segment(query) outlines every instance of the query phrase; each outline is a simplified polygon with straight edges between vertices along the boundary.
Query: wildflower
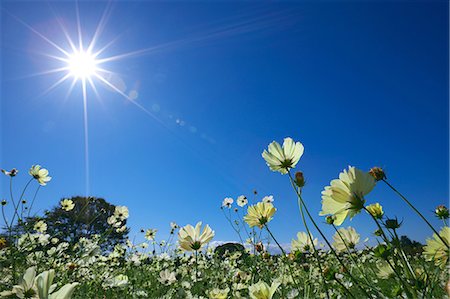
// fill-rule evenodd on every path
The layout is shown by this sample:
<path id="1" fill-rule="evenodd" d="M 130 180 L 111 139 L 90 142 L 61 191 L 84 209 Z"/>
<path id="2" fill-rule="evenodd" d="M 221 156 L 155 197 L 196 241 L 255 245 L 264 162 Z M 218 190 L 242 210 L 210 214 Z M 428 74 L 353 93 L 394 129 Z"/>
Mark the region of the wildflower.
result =
<path id="1" fill-rule="evenodd" d="M 0 238 L 0 250 L 6 247 L 7 246 L 7 242 L 5 238 L 1 237 L 3 238 Z"/>
<path id="2" fill-rule="evenodd" d="M 18 171 L 16 168 L 14 168 L 10 171 L 6 171 L 5 169 L 1 169 L 1 172 L 8 176 L 13 177 L 17 175 Z"/>
<path id="3" fill-rule="evenodd" d="M 201 233 L 201 228 L 202 222 L 198 222 L 195 227 L 195 228 L 191 225 L 187 225 L 183 227 L 179 230 L 178 237 L 179 244 L 182 249 L 186 251 L 197 251 L 210 241 L 211 241 L 214 236 L 214 232 L 207 224 Z"/>
<path id="4" fill-rule="evenodd" d="M 282 174 L 287 174 L 290 169 L 295 167 L 302 155 L 303 155 L 304 149 L 303 145 L 299 142 L 294 142 L 293 139 L 288 137 L 284 139 L 283 146 L 281 148 L 280 144 L 274 141 L 268 145 L 268 151 L 264 150 L 262 156 L 271 170 L 280 172 Z"/>
<path id="5" fill-rule="evenodd" d="M 263 252 L 264 250 L 264 245 L 261 241 L 257 243 L 254 245 L 256 251 L 259 252 Z"/>
<path id="6" fill-rule="evenodd" d="M 127 207 L 125 206 L 116 206 L 115 208 L 114 215 L 116 218 L 122 221 L 128 218 L 129 216 L 129 212 Z"/>
<path id="7" fill-rule="evenodd" d="M 387 219 L 385 222 L 385 227 L 389 229 L 393 229 L 394 230 L 400 228 L 400 227 L 402 223 L 402 222 L 399 223 L 397 219 Z"/>
<path id="8" fill-rule="evenodd" d="M 111 216 L 107 218 L 107 222 L 109 225 L 113 225 L 117 222 L 117 218 L 113 215 L 111 215 Z"/>
<path id="9" fill-rule="evenodd" d="M 159 273 L 160 278 L 159 276 L 158 281 L 165 285 L 170 285 L 175 282 L 177 281 L 175 272 L 172 272 L 167 269 L 164 270 Z"/>
<path id="10" fill-rule="evenodd" d="M 298 232 L 297 235 L 297 239 L 293 239 L 291 243 L 291 250 L 294 251 L 298 251 L 303 252 L 312 251 L 314 247 L 315 245 L 316 247 L 318 242 L 317 238 L 316 238 L 311 241 L 311 239 L 306 232 Z"/>
<path id="11" fill-rule="evenodd" d="M 120 288 L 125 286 L 128 285 L 129 280 L 128 276 L 123 274 L 119 274 L 112 278 L 106 280 L 105 283 L 107 286 L 112 287 L 116 287 Z"/>
<path id="12" fill-rule="evenodd" d="M 224 289 L 215 288 L 209 291 L 208 290 L 208 295 L 209 299 L 226 299 L 228 298 L 228 294 L 230 290 L 228 287 Z"/>
<path id="13" fill-rule="evenodd" d="M 448 219 L 450 215 L 449 210 L 448 208 L 443 205 L 440 205 L 436 208 L 435 213 L 436 217 L 437 217 L 442 220 Z"/>
<path id="14" fill-rule="evenodd" d="M 44 186 L 53 178 L 48 175 L 48 173 L 49 173 L 47 169 L 41 168 L 41 166 L 39 165 L 34 165 L 30 168 L 29 173 L 34 179 L 36 179 L 41 186 Z"/>
<path id="15" fill-rule="evenodd" d="M 387 262 L 384 262 L 379 265 L 378 264 L 378 269 L 377 276 L 382 279 L 389 279 L 394 277 L 395 273 L 391 267 Z"/>
<path id="16" fill-rule="evenodd" d="M 384 212 L 381 205 L 379 203 L 375 203 L 375 204 L 370 205 L 366 207 L 366 209 L 370 215 L 377 219 L 381 219 L 384 214 Z"/>
<path id="17" fill-rule="evenodd" d="M 222 203 L 222 207 L 224 207 L 231 208 L 232 204 L 235 201 L 232 198 L 228 197 L 224 199 Z"/>
<path id="18" fill-rule="evenodd" d="M 252 285 L 248 287 L 250 298 L 253 299 L 271 299 L 275 293 L 280 284 L 279 282 L 273 282 L 270 287 L 266 282 L 260 281 L 257 283 Z"/>
<path id="19" fill-rule="evenodd" d="M 70 299 L 78 283 L 73 283 L 67 284 L 63 286 L 57 291 L 53 292 L 56 288 L 56 284 L 52 284 L 56 272 L 52 269 L 48 271 L 45 271 L 40 274 L 36 276 L 36 267 L 29 267 L 26 271 L 19 285 L 14 285 L 12 291 L 6 291 L 0 293 L 1 298 L 15 296 L 15 298 L 47 298 Z"/>
<path id="20" fill-rule="evenodd" d="M 274 200 L 273 195 L 269 195 L 271 196 L 265 196 L 262 200 L 262 202 L 267 203 L 273 203 Z"/>
<path id="21" fill-rule="evenodd" d="M 47 229 L 47 224 L 43 221 L 41 220 L 36 223 L 35 222 L 34 228 L 37 232 L 44 233 Z"/>
<path id="22" fill-rule="evenodd" d="M 242 195 L 238 197 L 236 201 L 237 201 L 238 206 L 243 207 L 248 203 L 248 198 L 247 200 L 246 196 Z"/>
<path id="23" fill-rule="evenodd" d="M 145 234 L 145 238 L 148 240 L 152 241 L 154 240 L 156 235 L 157 229 L 147 229 Z"/>
<path id="24" fill-rule="evenodd" d="M 383 180 L 387 178 L 386 177 L 385 173 L 382 168 L 378 167 L 374 167 L 370 169 L 369 174 L 377 181 Z"/>
<path id="25" fill-rule="evenodd" d="M 66 211 L 68 211 L 72 210 L 75 206 L 74 202 L 72 200 L 68 199 L 65 199 L 60 202 L 60 204 L 62 209 Z"/>
<path id="26" fill-rule="evenodd" d="M 300 188 L 304 187 L 305 183 L 305 181 L 304 177 L 303 172 L 299 171 L 295 173 L 295 181 L 296 185 Z"/>
<path id="27" fill-rule="evenodd" d="M 341 228 L 334 234 L 333 239 L 334 241 L 333 246 L 336 250 L 340 251 L 344 251 L 348 248 L 350 249 L 354 249 L 357 244 L 358 244 L 360 240 L 360 236 L 353 227 L 349 227 L 347 228 Z"/>
<path id="28" fill-rule="evenodd" d="M 122 233 L 126 231 L 127 228 L 126 225 L 124 225 L 118 228 L 116 228 L 116 232 L 118 233 Z"/>
<path id="29" fill-rule="evenodd" d="M 244 218 L 245 222 L 251 227 L 257 226 L 261 229 L 264 225 L 272 220 L 272 217 L 276 211 L 276 208 L 270 203 L 260 202 L 255 205 L 252 205 L 248 207 L 247 214 Z"/>
<path id="30" fill-rule="evenodd" d="M 336 225 L 341 225 L 347 217 L 352 218 L 363 208 L 365 203 L 364 196 L 368 194 L 375 186 L 375 180 L 371 175 L 349 165 L 349 169 L 344 171 L 339 174 L 339 179 L 332 180 L 329 186 L 325 187 L 325 189 L 322 193 L 322 210 L 319 215 L 332 215 L 336 216 L 334 223 Z"/>
<path id="31" fill-rule="evenodd" d="M 446 266 L 449 258 L 448 244 L 450 244 L 450 228 L 446 225 L 439 233 L 439 234 L 443 240 L 442 240 L 435 234 L 433 234 L 433 238 L 427 239 L 427 244 L 424 248 L 423 254 L 428 261 L 434 261 L 435 265 L 439 266 L 443 268 Z M 443 239 L 445 242 L 444 244 Z"/>

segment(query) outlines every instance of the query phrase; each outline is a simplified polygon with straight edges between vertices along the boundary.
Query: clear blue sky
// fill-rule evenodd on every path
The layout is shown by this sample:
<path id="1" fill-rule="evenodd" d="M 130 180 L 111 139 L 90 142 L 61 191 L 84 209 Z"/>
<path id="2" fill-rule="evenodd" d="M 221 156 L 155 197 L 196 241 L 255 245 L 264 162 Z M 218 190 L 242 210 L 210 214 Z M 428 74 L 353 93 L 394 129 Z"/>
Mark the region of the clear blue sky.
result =
<path id="1" fill-rule="evenodd" d="M 96 82 L 100 99 L 88 88 L 89 170 L 89 195 L 103 197 L 112 203 L 129 206 L 131 237 L 141 228 L 159 228 L 161 238 L 167 236 L 170 220 L 182 225 L 202 220 L 216 230 L 216 240 L 237 240 L 218 208 L 226 196 L 251 195 L 256 188 L 261 196 L 273 194 L 278 211 L 272 223 L 274 233 L 287 243 L 302 227 L 295 197 L 285 176 L 269 171 L 260 154 L 271 141 L 290 136 L 304 144 L 306 152 L 298 165 L 307 178 L 304 196 L 312 212 L 317 215 L 321 208 L 320 191 L 349 164 L 366 170 L 375 165 L 384 167 L 391 182 L 439 227 L 440 223 L 431 215 L 436 205 L 449 203 L 448 142 L 448 5 L 445 1 L 321 2 L 260 3 L 248 2 L 218 3 L 125 1 L 112 4 L 108 20 L 97 44 L 99 48 L 118 37 L 100 56 L 107 57 L 144 49 L 139 53 L 101 65 L 117 74 L 111 81 L 126 94 L 137 96 L 135 100 L 147 113 L 104 84 Z M 42 164 L 54 178 L 40 193 L 36 207 L 40 210 L 56 205 L 61 197 L 86 194 L 82 93 L 78 83 L 68 98 L 69 80 L 45 93 L 64 73 L 30 76 L 60 66 L 59 62 L 47 56 L 62 54 L 31 30 L 25 23 L 64 48 L 68 48 L 60 22 L 76 41 L 76 6 L 74 2 L 41 2 L 1 1 L 1 168 L 18 168 L 22 173 L 17 179 L 16 192 L 26 181 L 28 168 L 33 164 Z M 400 232 L 422 242 L 432 233 L 385 185 L 381 184 L 367 198 L 369 202 L 380 202 L 388 215 L 405 219 Z M 79 2 L 79 10 L 84 42 L 88 42 L 107 6 L 106 2 Z M 354 226 L 365 238 L 375 229 L 366 214 L 344 224 Z M 8 197 L 8 180 L 1 179 L 1 197 Z"/>

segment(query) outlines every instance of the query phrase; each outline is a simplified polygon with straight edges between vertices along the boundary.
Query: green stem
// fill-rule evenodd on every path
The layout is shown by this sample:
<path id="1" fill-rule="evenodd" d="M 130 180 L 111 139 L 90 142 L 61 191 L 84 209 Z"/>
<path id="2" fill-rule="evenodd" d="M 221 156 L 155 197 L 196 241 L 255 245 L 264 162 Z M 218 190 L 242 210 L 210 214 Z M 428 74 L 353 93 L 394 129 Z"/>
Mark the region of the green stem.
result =
<path id="1" fill-rule="evenodd" d="M 271 237 L 277 245 L 281 251 L 283 256 L 283 259 L 287 259 L 287 256 L 285 251 L 276 239 L 272 233 L 269 229 L 267 225 L 268 224 L 264 224 L 265 227 Z M 296 279 L 295 279 L 293 271 L 289 260 L 286 260 L 290 273 L 295 285 L 298 287 L 296 288 L 300 288 L 300 287 Z"/>
<path id="2" fill-rule="evenodd" d="M 401 198 L 418 214 L 433 231 L 446 246 L 450 249 L 450 247 L 448 243 L 442 238 L 436 230 L 421 213 L 411 204 L 407 198 L 403 196 L 400 192 L 391 185 L 387 180 L 383 179 L 383 183 L 384 182 Z"/>
<path id="3" fill-rule="evenodd" d="M 295 191 L 310 220 L 313 224 L 316 229 L 329 247 L 334 256 L 336 257 L 338 261 L 346 271 L 346 272 L 352 280 L 365 295 L 367 298 L 371 297 L 364 288 L 361 287 L 358 280 L 356 280 L 350 272 L 345 264 L 340 258 L 330 243 L 316 223 L 308 209 L 301 196 L 296 188 L 294 188 Z M 289 176 L 291 180 L 291 184 L 295 187 L 294 183 L 295 184 L 290 172 L 288 172 Z"/>

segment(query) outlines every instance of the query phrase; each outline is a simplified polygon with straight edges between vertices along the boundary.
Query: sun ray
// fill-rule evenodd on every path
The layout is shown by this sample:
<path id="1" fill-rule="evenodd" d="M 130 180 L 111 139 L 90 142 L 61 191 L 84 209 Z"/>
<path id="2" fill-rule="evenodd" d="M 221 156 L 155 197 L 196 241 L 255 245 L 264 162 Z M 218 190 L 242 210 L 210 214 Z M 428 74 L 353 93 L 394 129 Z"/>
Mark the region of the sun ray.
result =
<path id="1" fill-rule="evenodd" d="M 65 81 L 71 76 L 70 73 L 68 73 L 53 84 L 43 92 L 40 96 L 41 97 L 47 94 L 61 84 Z"/>
<path id="2" fill-rule="evenodd" d="M 79 49 L 79 50 L 83 49 L 83 42 L 81 28 L 80 16 L 79 9 L 78 1 L 75 1 L 76 11 L 77 30 L 78 35 Z"/>
<path id="3" fill-rule="evenodd" d="M 25 26 L 34 33 L 40 37 L 48 43 L 67 56 L 69 55 L 69 53 L 55 43 L 45 36 L 28 24 L 22 20 L 18 17 L 9 12 L 6 12 L 9 14 L 19 22 Z"/>
<path id="4" fill-rule="evenodd" d="M 111 7 L 111 2 L 108 2 L 108 4 L 103 13 L 98 25 L 97 26 L 93 37 L 87 49 L 88 52 L 92 52 L 92 51 L 95 47 L 97 40 L 102 32 L 106 24 L 107 23 L 112 10 Z"/>
<path id="5" fill-rule="evenodd" d="M 90 187 L 90 183 L 89 154 L 89 144 L 88 117 L 87 100 L 87 96 L 86 79 L 84 78 L 81 80 L 82 84 L 83 106 L 83 113 L 84 129 L 84 133 L 85 165 L 85 188 L 86 196 L 89 196 Z"/>

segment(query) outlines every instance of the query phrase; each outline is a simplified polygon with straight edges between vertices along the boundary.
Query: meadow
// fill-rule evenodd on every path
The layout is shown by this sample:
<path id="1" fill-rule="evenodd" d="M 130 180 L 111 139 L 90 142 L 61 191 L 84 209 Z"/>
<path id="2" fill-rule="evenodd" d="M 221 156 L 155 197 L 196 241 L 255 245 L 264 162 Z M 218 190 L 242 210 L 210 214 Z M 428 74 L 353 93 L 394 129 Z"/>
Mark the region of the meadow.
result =
<path id="1" fill-rule="evenodd" d="M 29 171 L 30 178 L 22 193 L 12 194 L 15 176 L 26 175 L 26 171 L 2 170 L 5 178 L 10 180 L 11 193 L 2 195 L 5 199 L 1 202 L 3 226 L 0 242 L 0 298 L 38 298 L 42 299 L 99 298 L 246 298 L 260 299 L 281 298 L 448 298 L 450 290 L 448 267 L 450 232 L 448 226 L 449 210 L 446 206 L 430 207 L 435 213 L 422 214 L 388 179 L 383 169 L 376 167 L 366 171 L 351 166 L 341 172 L 322 190 L 322 211 L 311 211 L 301 193 L 306 184 L 304 174 L 295 170 L 304 150 L 302 143 L 286 137 L 283 144 L 273 141 L 261 155 L 271 171 L 278 172 L 291 182 L 292 191 L 298 199 L 299 217 L 303 224 L 303 230 L 293 237 L 289 253 L 280 243 L 270 229 L 270 222 L 278 216 L 276 205 L 270 196 L 248 195 L 223 199 L 221 210 L 241 242 L 225 244 L 214 248 L 209 245 L 214 239 L 215 231 L 208 224 L 200 222 L 191 224 L 168 223 L 170 239 L 159 240 L 157 229 L 141 230 L 147 242 L 136 243 L 126 237 L 129 212 L 125 205 L 91 210 L 94 201 L 87 198 L 69 198 L 61 200 L 60 205 L 52 211 L 59 217 L 56 221 L 46 214 L 30 218 L 34 202 L 40 199 L 37 192 L 31 201 L 23 200 L 26 189 L 36 187 L 38 191 L 52 180 L 49 171 L 39 165 L 33 165 Z M 416 213 L 417 219 L 403 219 L 403 221 L 414 221 L 429 228 L 430 234 L 425 246 L 408 244 L 397 233 L 403 223 L 396 218 L 387 218 L 381 203 L 366 201 L 366 196 L 379 184 L 386 184 L 406 206 Z M 356 227 L 347 226 L 348 220 L 363 213 L 368 214 L 371 221 L 364 225 L 373 226 L 374 247 L 363 244 Z M 56 229 L 71 219 L 68 215 L 87 217 L 82 226 L 71 229 Z M 335 235 L 328 239 L 322 231 L 324 224 L 334 227 Z M 442 228 L 434 228 L 429 221 L 429 217 L 437 217 L 442 220 Z M 318 213 L 324 218 L 323 223 L 317 223 L 312 216 Z M 255 196 L 256 202 L 249 202 L 249 196 Z M 93 225 L 105 219 L 97 228 Z M 277 253 L 271 249 L 278 246 Z"/>

